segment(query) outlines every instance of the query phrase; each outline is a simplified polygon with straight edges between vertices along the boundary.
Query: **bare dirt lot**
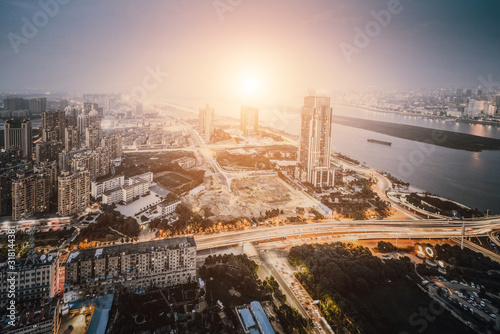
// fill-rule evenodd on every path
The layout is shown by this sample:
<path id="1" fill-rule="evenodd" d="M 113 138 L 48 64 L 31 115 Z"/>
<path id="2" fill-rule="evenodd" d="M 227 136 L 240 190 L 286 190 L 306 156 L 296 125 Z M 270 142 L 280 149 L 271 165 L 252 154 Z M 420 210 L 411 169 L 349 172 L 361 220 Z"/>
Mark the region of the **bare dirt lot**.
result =
<path id="1" fill-rule="evenodd" d="M 260 178 L 246 178 L 234 180 L 231 184 L 231 189 L 236 196 L 244 197 L 248 201 L 254 203 L 264 201 L 270 204 L 277 204 L 275 205 L 286 204 L 291 199 L 291 195 L 288 189 L 279 178 L 272 177 Z"/>
<path id="2" fill-rule="evenodd" d="M 267 210 L 278 209 L 283 210 L 285 215 L 289 214 L 293 215 L 296 207 L 309 207 L 314 204 L 303 194 L 292 188 L 279 178 L 274 176 L 258 176 L 237 179 L 233 179 L 231 183 L 231 193 L 226 188 L 214 186 L 214 182 L 210 179 L 206 179 L 204 184 L 207 190 L 195 195 L 189 195 L 185 198 L 193 207 L 208 208 L 219 219 L 227 219 L 245 217 L 257 217 Z"/>

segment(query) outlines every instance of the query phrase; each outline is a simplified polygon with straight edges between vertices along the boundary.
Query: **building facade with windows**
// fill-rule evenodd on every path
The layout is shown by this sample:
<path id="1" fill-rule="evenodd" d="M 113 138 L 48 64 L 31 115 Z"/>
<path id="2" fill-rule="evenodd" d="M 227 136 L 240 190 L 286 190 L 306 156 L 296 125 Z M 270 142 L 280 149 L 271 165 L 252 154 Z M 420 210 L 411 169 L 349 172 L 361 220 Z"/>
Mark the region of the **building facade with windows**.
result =
<path id="1" fill-rule="evenodd" d="M 72 252 L 67 259 L 65 266 L 65 281 L 64 296 L 65 302 L 85 298 L 93 298 L 97 296 L 122 291 L 134 292 L 143 290 L 149 287 L 158 287 L 162 288 L 191 282 L 196 280 L 196 244 L 193 236 L 187 237 L 178 237 L 139 243 L 89 249 Z"/>

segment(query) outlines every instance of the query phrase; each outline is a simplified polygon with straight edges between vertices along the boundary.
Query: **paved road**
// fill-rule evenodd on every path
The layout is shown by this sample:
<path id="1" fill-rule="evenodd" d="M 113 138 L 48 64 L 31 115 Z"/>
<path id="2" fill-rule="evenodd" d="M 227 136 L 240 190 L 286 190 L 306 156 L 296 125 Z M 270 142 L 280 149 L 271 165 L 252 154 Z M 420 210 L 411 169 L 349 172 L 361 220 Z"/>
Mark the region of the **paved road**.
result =
<path id="1" fill-rule="evenodd" d="M 301 225 L 291 225 L 276 227 L 260 227 L 242 231 L 224 232 L 213 235 L 197 235 L 195 238 L 199 249 L 207 249 L 217 247 L 222 247 L 242 242 L 258 242 L 276 240 L 286 240 L 286 238 L 319 238 L 325 236 L 349 236 L 353 238 L 366 239 L 417 238 L 445 238 L 460 237 L 462 230 L 462 222 L 457 223 L 453 221 L 441 220 L 391 221 L 330 221 L 326 220 L 321 222 Z M 500 219 L 486 221 L 471 221 L 465 223 L 465 236 L 483 236 L 500 229 Z"/>

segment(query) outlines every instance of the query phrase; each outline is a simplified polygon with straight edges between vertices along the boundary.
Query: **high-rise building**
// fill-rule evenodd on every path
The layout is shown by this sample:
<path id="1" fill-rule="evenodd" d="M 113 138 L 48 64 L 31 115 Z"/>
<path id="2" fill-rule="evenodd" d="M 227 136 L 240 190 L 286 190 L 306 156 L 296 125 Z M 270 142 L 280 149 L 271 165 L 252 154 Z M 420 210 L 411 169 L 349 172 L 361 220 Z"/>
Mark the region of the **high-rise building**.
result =
<path id="1" fill-rule="evenodd" d="M 33 164 L 31 160 L 30 162 L 24 163 L 13 164 L 4 168 L 0 172 L 0 214 L 5 215 L 11 215 L 12 210 L 12 180 L 15 179 L 18 174 L 26 173 L 30 173 L 33 168 Z M 11 149 L 10 151 L 15 149 Z"/>
<path id="2" fill-rule="evenodd" d="M 33 151 L 32 128 L 31 121 L 28 119 L 21 120 L 19 119 L 12 119 L 5 122 L 4 135 L 4 145 L 6 150 L 13 147 L 17 147 L 21 149 L 25 158 L 31 159 Z"/>
<path id="3" fill-rule="evenodd" d="M 62 99 L 59 104 L 59 109 L 63 110 L 69 106 L 69 101 L 65 99 Z"/>
<path id="4" fill-rule="evenodd" d="M 34 216 L 37 214 L 49 211 L 51 198 L 55 191 L 55 183 L 57 172 L 57 164 L 55 162 L 35 166 L 30 173 L 22 174 L 18 174 L 12 181 L 12 220 L 16 221 L 26 219 Z"/>
<path id="5" fill-rule="evenodd" d="M 64 297 L 65 301 L 69 301 L 117 292 L 123 290 L 133 292 L 151 287 L 163 288 L 192 282 L 196 280 L 196 244 L 193 236 L 182 236 L 133 244 L 129 244 L 93 249 L 88 249 L 72 252 L 67 259 L 65 266 L 65 284 Z"/>
<path id="6" fill-rule="evenodd" d="M 136 109 L 135 116 L 143 117 L 142 116 L 144 115 L 143 104 L 141 103 L 137 103 L 136 105 Z"/>
<path id="7" fill-rule="evenodd" d="M 85 139 L 86 147 L 93 149 L 97 148 L 99 146 L 100 142 L 100 128 L 96 127 L 90 127 L 85 129 Z"/>
<path id="8" fill-rule="evenodd" d="M 0 169 L 1 169 L 14 166 L 22 162 L 23 160 L 22 151 L 20 148 L 14 147 L 4 151 L 0 151 Z"/>
<path id="9" fill-rule="evenodd" d="M 330 166 L 332 127 L 332 110 L 329 97 L 311 96 L 304 97 L 304 105 L 301 111 L 301 126 L 299 152 L 299 160 L 303 174 L 302 180 L 312 184 L 316 187 L 327 187 L 333 184 L 332 172 Z"/>
<path id="10" fill-rule="evenodd" d="M 87 148 L 71 151 L 69 152 L 64 150 L 60 153 L 58 161 L 59 165 L 59 170 L 62 170 L 71 172 L 75 172 L 83 168 L 90 172 L 90 180 L 93 181 L 99 177 L 108 175 L 110 173 L 111 163 L 111 149 L 100 147 L 94 150 Z"/>
<path id="11" fill-rule="evenodd" d="M 16 97 L 5 97 L 3 100 L 5 110 L 15 111 L 16 110 L 23 110 L 28 109 L 28 101 L 22 98 Z"/>
<path id="12" fill-rule="evenodd" d="M 111 159 L 116 159 L 121 158 L 123 153 L 122 138 L 120 135 L 113 135 L 111 136 L 106 136 L 101 139 L 101 143 L 100 146 L 104 148 L 108 148 L 110 150 L 111 154 Z"/>
<path id="13" fill-rule="evenodd" d="M 483 100 L 469 99 L 468 104 L 465 110 L 465 116 L 474 117 L 476 117 L 480 115 L 488 112 L 488 105 L 487 101 Z"/>
<path id="14" fill-rule="evenodd" d="M 47 99 L 46 97 L 43 97 L 39 98 L 32 98 L 28 100 L 29 105 L 28 109 L 29 109 L 30 114 L 40 114 L 45 111 L 47 110 Z"/>
<path id="15" fill-rule="evenodd" d="M 66 117 L 66 125 L 69 126 L 77 127 L 77 118 L 80 113 L 80 111 L 77 107 L 71 106 L 72 107 L 67 107 L 64 109 Z"/>
<path id="16" fill-rule="evenodd" d="M 259 109 L 247 106 L 241 106 L 241 112 L 240 127 L 244 135 L 255 135 L 258 133 L 259 117 Z"/>
<path id="17" fill-rule="evenodd" d="M 77 127 L 81 134 L 85 136 L 85 129 L 86 129 L 93 126 L 95 127 L 99 127 L 100 129 L 100 124 L 101 118 L 97 113 L 97 111 L 93 110 L 92 110 L 87 114 L 83 113 L 77 117 Z"/>
<path id="18" fill-rule="evenodd" d="M 214 109 L 207 104 L 199 109 L 199 132 L 205 141 L 205 142 L 209 142 L 212 138 L 213 133 L 214 129 Z"/>
<path id="19" fill-rule="evenodd" d="M 84 211 L 90 204 L 90 174 L 88 170 L 81 169 L 72 173 L 67 171 L 62 172 L 58 179 L 58 214 L 61 216 L 69 216 Z"/>
<path id="20" fill-rule="evenodd" d="M 85 94 L 84 93 L 83 98 L 84 103 L 87 103 L 96 104 L 103 108 L 102 109 L 107 111 L 109 108 L 109 98 L 110 98 L 108 94 Z M 87 112 L 91 110 L 90 108 Z"/>
<path id="21" fill-rule="evenodd" d="M 66 124 L 66 116 L 64 111 L 58 110 L 56 111 L 44 111 L 42 114 L 42 140 L 45 141 L 59 140 L 64 141 L 64 137 Z"/>
<path id="22" fill-rule="evenodd" d="M 63 143 L 60 141 L 52 141 L 44 142 L 46 141 L 41 141 L 36 143 L 35 148 L 35 159 L 36 163 L 40 163 L 46 161 L 52 162 L 53 161 L 58 161 L 59 155 L 64 147 Z"/>
<path id="23" fill-rule="evenodd" d="M 68 127 L 66 128 L 65 129 L 65 134 L 64 149 L 68 152 L 75 150 L 78 150 L 80 147 L 80 134 L 78 130 L 74 127 Z"/>
<path id="24" fill-rule="evenodd" d="M 498 95 L 494 97 L 493 99 L 493 101 L 494 99 L 493 104 L 496 106 L 500 107 L 500 95 Z"/>

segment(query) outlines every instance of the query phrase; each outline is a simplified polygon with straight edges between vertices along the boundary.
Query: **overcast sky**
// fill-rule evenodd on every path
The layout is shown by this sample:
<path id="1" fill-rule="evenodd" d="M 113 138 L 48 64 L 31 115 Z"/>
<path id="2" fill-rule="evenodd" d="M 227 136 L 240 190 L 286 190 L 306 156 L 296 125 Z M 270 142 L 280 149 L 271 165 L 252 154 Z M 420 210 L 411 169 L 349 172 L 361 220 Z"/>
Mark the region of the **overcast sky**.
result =
<path id="1" fill-rule="evenodd" d="M 473 1 L 457 0 L 401 0 L 399 7 L 384 0 L 148 0 L 64 0 L 52 17 L 40 13 L 42 9 L 38 1 L 0 0 L 0 91 L 9 92 L 41 91 L 86 93 L 115 92 L 126 93 L 141 85 L 149 70 L 158 68 L 169 76 L 160 78 L 152 94 L 168 96 L 227 98 L 241 94 L 248 80 L 253 80 L 262 101 L 278 103 L 292 96 L 300 96 L 313 87 L 328 92 L 345 89 L 392 88 L 477 87 L 481 84 L 477 77 L 492 75 L 493 81 L 500 81 L 500 20 L 500 0 Z M 387 11 L 389 5 L 394 11 L 385 27 L 377 23 L 371 12 Z M 40 24 L 36 32 L 23 36 L 23 27 L 27 22 Z M 356 45 L 355 28 L 365 32 L 367 27 L 371 27 L 369 42 L 359 36 Z"/>

